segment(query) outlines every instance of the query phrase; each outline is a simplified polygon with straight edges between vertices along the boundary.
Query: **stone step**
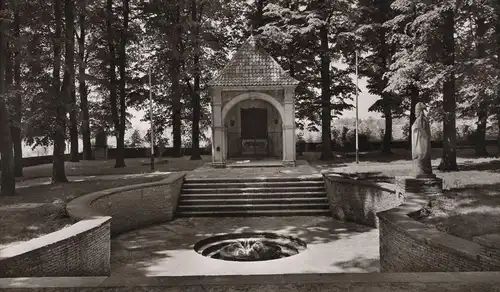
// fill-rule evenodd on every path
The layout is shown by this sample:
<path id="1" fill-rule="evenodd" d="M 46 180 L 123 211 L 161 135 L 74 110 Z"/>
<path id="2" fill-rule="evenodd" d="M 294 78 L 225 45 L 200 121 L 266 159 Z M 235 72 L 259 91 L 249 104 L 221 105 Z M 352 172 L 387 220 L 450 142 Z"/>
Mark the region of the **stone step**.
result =
<path id="1" fill-rule="evenodd" d="M 223 211 L 235 211 L 258 210 L 319 210 L 329 210 L 329 205 L 325 203 L 300 203 L 277 204 L 249 204 L 227 205 L 215 204 L 217 205 L 178 205 L 178 212 L 191 211 L 210 211 L 214 212 Z"/>
<path id="2" fill-rule="evenodd" d="M 230 188 L 220 188 L 186 189 L 182 188 L 182 194 L 198 194 L 221 193 L 277 193 L 300 192 L 318 192 L 323 191 L 324 193 L 325 187 L 323 186 L 307 186 L 303 187 L 258 187 Z"/>
<path id="3" fill-rule="evenodd" d="M 291 210 L 282 209 L 278 210 L 252 210 L 230 211 L 190 211 L 178 212 L 175 217 L 263 217 L 286 216 L 320 216 L 331 217 L 331 211 L 322 209 L 298 210 Z"/>
<path id="4" fill-rule="evenodd" d="M 277 192 L 273 193 L 249 193 L 251 192 L 243 193 L 206 193 L 184 194 L 181 195 L 180 200 L 206 200 L 219 199 L 223 200 L 246 199 L 263 199 L 298 198 L 312 199 L 313 198 L 327 198 L 326 192 L 324 190 L 316 192 L 293 192 L 281 193 Z"/>
<path id="5" fill-rule="evenodd" d="M 285 182 L 308 181 L 324 181 L 323 176 L 321 175 L 302 175 L 304 176 L 288 177 L 284 176 L 270 177 L 228 177 L 212 178 L 190 177 L 186 177 L 184 183 L 228 183 L 235 182 L 233 183 L 240 182 Z"/>
<path id="6" fill-rule="evenodd" d="M 231 163 L 226 165 L 227 168 L 282 168 L 283 166 L 283 162 L 277 161 L 275 162 L 268 162 L 254 163 L 256 162 L 250 163 Z"/>
<path id="7" fill-rule="evenodd" d="M 221 198 L 213 199 L 189 199 L 181 198 L 179 205 L 186 206 L 213 205 L 233 205 L 250 204 L 254 205 L 263 204 L 278 204 L 286 206 L 289 204 L 305 204 L 309 203 L 320 204 L 328 204 L 328 199 L 325 197 L 318 197 L 314 198 L 308 197 L 288 198 L 290 197 L 281 198 L 242 198 L 220 199 Z"/>
<path id="8" fill-rule="evenodd" d="M 259 187 L 291 187 L 314 186 L 319 186 L 324 187 L 325 185 L 323 181 L 288 181 L 280 182 L 282 181 L 270 182 L 229 182 L 224 182 L 200 183 L 187 182 L 183 184 L 183 189 L 195 189 L 218 188 L 236 188 Z"/>

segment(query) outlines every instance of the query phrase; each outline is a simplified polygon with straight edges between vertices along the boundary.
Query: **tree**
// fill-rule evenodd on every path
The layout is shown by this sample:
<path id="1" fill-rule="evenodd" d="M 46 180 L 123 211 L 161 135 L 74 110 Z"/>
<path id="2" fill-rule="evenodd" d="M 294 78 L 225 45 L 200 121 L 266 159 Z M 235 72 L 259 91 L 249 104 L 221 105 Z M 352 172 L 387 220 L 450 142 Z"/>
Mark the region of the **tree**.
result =
<path id="1" fill-rule="evenodd" d="M 54 0 L 54 11 L 55 31 L 53 45 L 53 57 L 54 63 L 52 81 L 52 92 L 54 101 L 55 113 L 55 127 L 52 134 L 53 136 L 54 147 L 53 152 L 53 161 L 52 182 L 55 183 L 68 182 L 65 172 L 65 156 L 66 124 L 66 107 L 67 101 L 64 94 L 70 92 L 70 84 L 70 76 L 66 74 L 61 87 L 60 74 L 62 53 L 61 55 L 62 25 L 62 0 Z M 69 67 L 69 60 L 66 60 L 66 71 Z M 67 89 L 64 91 L 60 89 Z"/>
<path id="2" fill-rule="evenodd" d="M 200 24 L 202 12 L 202 4 L 198 13 L 197 0 L 191 0 L 191 19 L 194 27 L 192 29 L 194 52 L 193 56 L 194 76 L 194 83 L 192 89 L 189 80 L 187 81 L 191 89 L 193 113 L 192 132 L 192 151 L 191 160 L 201 160 L 200 149 L 199 145 L 200 139 L 200 119 L 201 113 L 200 90 L 200 76 L 201 72 L 200 59 Z"/>
<path id="3" fill-rule="evenodd" d="M 115 163 L 115 167 L 124 167 L 125 165 L 123 154 L 124 142 L 121 138 L 125 136 L 120 135 L 121 131 L 121 120 L 118 109 L 116 67 L 116 47 L 115 40 L 116 42 L 115 29 L 115 17 L 113 9 L 113 0 L 107 0 L 106 11 L 107 42 L 108 48 L 108 62 L 109 66 L 108 73 L 108 81 L 109 99 L 111 108 L 111 112 L 114 126 L 114 131 L 117 143 L 117 154 Z"/>
<path id="4" fill-rule="evenodd" d="M 182 29 L 181 28 L 181 6 L 184 1 L 177 1 L 173 8 L 172 23 L 172 29 L 169 35 L 169 43 L 171 44 L 170 53 L 170 72 L 172 92 L 171 107 L 172 105 L 172 127 L 173 145 L 172 154 L 174 157 L 178 157 L 182 156 L 182 131 L 181 100 L 180 73 L 181 59 L 180 45 Z"/>
<path id="5" fill-rule="evenodd" d="M 21 47 L 20 43 L 21 37 L 20 32 L 21 28 L 20 5 L 17 1 L 13 1 L 14 19 L 12 28 L 14 61 L 13 76 L 15 85 L 14 86 L 14 92 L 12 95 L 12 99 L 13 117 L 11 127 L 12 139 L 14 150 L 14 171 L 16 177 L 23 177 L 22 147 L 22 104 L 22 95 L 21 91 L 22 87 L 21 72 Z"/>
<path id="6" fill-rule="evenodd" d="M 70 125 L 69 129 L 70 137 L 70 161 L 75 162 L 79 161 L 79 145 L 77 114 L 77 108 L 74 82 L 75 78 L 74 53 L 75 47 L 74 34 L 75 36 L 74 11 L 74 0 L 65 0 L 65 21 L 66 25 L 65 34 L 65 77 L 68 81 L 64 90 L 64 94 L 69 107 Z"/>
<path id="7" fill-rule="evenodd" d="M 119 53 L 119 72 L 120 76 L 119 89 L 120 95 L 119 112 L 119 116 L 116 122 L 118 123 L 117 134 L 117 154 L 115 166 L 116 168 L 121 167 L 125 167 L 124 152 L 124 142 L 126 123 L 126 111 L 127 107 L 126 98 L 126 86 L 127 80 L 126 82 L 127 74 L 126 76 L 127 57 L 126 50 L 127 46 L 129 19 L 129 0 L 123 0 L 123 26 L 121 30 L 120 38 Z"/>
<path id="8" fill-rule="evenodd" d="M 86 19 L 87 9 L 86 8 L 87 0 L 80 0 L 79 23 L 80 30 L 79 37 L 77 34 L 78 46 L 78 55 L 79 73 L 78 77 L 79 85 L 79 92 L 81 116 L 82 127 L 81 128 L 83 144 L 83 160 L 89 160 L 93 158 L 92 153 L 89 112 L 86 76 L 86 59 L 87 52 L 85 48 L 86 30 L 87 23 Z"/>
<path id="9" fill-rule="evenodd" d="M 6 0 L 0 0 L 0 136 L 3 139 L 0 139 L 1 167 L 1 180 L 0 184 L 1 190 L 1 195 L 6 196 L 15 195 L 15 180 L 13 162 L 13 156 L 9 114 L 7 107 L 7 97 L 5 76 L 6 62 L 6 44 L 7 40 L 6 36 L 7 26 L 7 13 Z"/>
<path id="10" fill-rule="evenodd" d="M 300 82 L 296 90 L 296 117 L 303 119 L 298 124 L 300 129 L 308 128 L 313 131 L 318 131 L 316 125 L 321 124 L 322 136 L 322 159 L 328 160 L 333 158 L 331 142 L 331 123 L 332 115 L 340 115 L 342 110 L 353 107 L 345 102 L 351 98 L 356 88 L 349 76 L 350 68 L 346 70 L 332 67 L 332 60 L 340 61 L 345 53 L 343 43 L 342 35 L 349 30 L 350 1 L 286 1 L 280 4 L 270 3 L 264 8 L 264 21 L 268 22 L 260 29 L 263 40 L 269 43 L 266 48 L 290 74 Z M 321 92 L 320 96 L 316 95 L 317 90 Z"/>
<path id="11" fill-rule="evenodd" d="M 438 168 L 442 171 L 454 171 L 458 170 L 456 159 L 456 99 L 455 95 L 456 91 L 455 84 L 455 36 L 455 7 L 445 4 L 442 11 L 442 42 L 441 57 L 442 63 L 445 67 L 445 78 L 443 82 L 443 109 L 444 113 L 443 122 L 443 150 L 442 159 Z"/>
<path id="12" fill-rule="evenodd" d="M 362 41 L 360 45 L 364 51 L 372 51 L 362 62 L 367 65 L 361 66 L 360 73 L 368 77 L 368 88 L 371 94 L 379 95 L 381 99 L 371 106 L 369 110 L 382 112 L 385 119 L 385 128 L 382 146 L 382 154 L 391 154 L 393 116 L 395 107 L 398 103 L 394 94 L 384 90 L 387 86 L 388 82 L 388 78 L 385 74 L 389 69 L 394 51 L 394 44 L 391 44 L 388 29 L 384 24 L 393 17 L 393 11 L 390 6 L 392 1 L 388 0 L 360 0 L 359 14 L 357 22 L 359 26 L 357 32 L 361 37 Z"/>
<path id="13" fill-rule="evenodd" d="M 133 148 L 140 147 L 142 146 L 144 141 L 140 134 L 140 133 L 136 128 L 129 139 L 129 141 L 128 146 Z"/>

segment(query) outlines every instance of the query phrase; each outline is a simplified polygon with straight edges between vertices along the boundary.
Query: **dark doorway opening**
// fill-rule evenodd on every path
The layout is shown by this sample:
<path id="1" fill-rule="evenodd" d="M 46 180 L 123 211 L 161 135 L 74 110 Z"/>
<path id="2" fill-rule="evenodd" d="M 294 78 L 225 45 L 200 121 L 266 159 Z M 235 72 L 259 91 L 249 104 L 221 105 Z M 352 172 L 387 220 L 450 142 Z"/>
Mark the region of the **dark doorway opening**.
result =
<path id="1" fill-rule="evenodd" d="M 241 109 L 241 135 L 242 155 L 254 157 L 267 157 L 269 152 L 268 149 L 268 135 L 267 122 L 268 118 L 267 109 L 259 108 L 250 108 L 248 109 Z"/>

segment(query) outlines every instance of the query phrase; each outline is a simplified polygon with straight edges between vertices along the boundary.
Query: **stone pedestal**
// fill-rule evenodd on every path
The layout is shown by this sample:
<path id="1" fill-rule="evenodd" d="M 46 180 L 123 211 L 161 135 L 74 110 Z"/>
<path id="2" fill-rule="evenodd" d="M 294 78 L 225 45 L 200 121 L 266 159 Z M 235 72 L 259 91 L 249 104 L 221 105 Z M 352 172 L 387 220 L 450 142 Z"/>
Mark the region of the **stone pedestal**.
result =
<path id="1" fill-rule="evenodd" d="M 405 196 L 413 194 L 423 194 L 431 199 L 436 197 L 442 195 L 443 181 L 442 179 L 435 176 L 436 175 L 430 174 L 432 175 L 421 175 L 417 177 L 413 176 L 400 176 L 395 178 L 396 186 L 397 184 L 398 189 L 402 191 Z"/>

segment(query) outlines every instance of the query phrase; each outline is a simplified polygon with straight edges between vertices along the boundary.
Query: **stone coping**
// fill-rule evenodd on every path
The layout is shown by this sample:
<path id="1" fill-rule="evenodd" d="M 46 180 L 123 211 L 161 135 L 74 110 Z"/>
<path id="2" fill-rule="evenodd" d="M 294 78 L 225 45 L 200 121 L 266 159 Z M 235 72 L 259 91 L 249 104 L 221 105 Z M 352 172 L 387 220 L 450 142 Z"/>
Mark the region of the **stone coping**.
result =
<path id="1" fill-rule="evenodd" d="M 408 216 L 410 213 L 421 210 L 428 203 L 428 199 L 425 195 L 413 194 L 407 197 L 405 203 L 398 207 L 377 213 L 379 219 L 390 225 L 397 230 L 418 241 L 441 248 L 445 249 L 452 253 L 460 255 L 474 261 L 479 259 L 479 255 L 482 248 L 480 244 L 461 238 L 442 232 L 415 220 Z"/>
<path id="2" fill-rule="evenodd" d="M 323 284 L 334 283 L 341 284 L 364 283 L 372 284 L 383 283 L 450 283 L 461 284 L 486 283 L 490 285 L 500 286 L 500 272 L 434 272 L 432 273 L 382 273 L 306 274 L 260 275 L 201 276 L 147 277 L 57 277 L 35 278 L 0 278 L 0 289 L 17 288 L 91 288 L 96 287 L 105 288 L 134 287 L 152 287 L 193 286 L 215 286 L 232 285 L 236 286 L 245 285 L 260 285 L 315 284 Z"/>
<path id="3" fill-rule="evenodd" d="M 355 179 L 336 173 L 332 173 L 330 173 L 326 172 L 322 173 L 324 178 L 328 179 L 331 181 L 343 183 L 349 183 L 351 184 L 377 188 L 381 190 L 393 193 L 397 193 L 397 189 L 396 185 L 390 183 L 380 182 L 374 182 L 360 178 L 361 179 Z"/>
<path id="4" fill-rule="evenodd" d="M 500 233 L 492 233 L 494 234 L 489 234 L 478 236 L 473 237 L 473 241 L 480 244 L 480 245 L 485 246 L 491 248 L 500 249 Z"/>
<path id="5" fill-rule="evenodd" d="M 23 242 L 5 248 L 0 250 L 0 261 L 4 259 L 14 257 L 38 249 L 46 247 L 71 238 L 88 231 L 92 229 L 98 228 L 103 225 L 108 223 L 111 217 L 107 216 L 92 218 L 80 221 L 72 225 L 51 233 Z"/>
<path id="6" fill-rule="evenodd" d="M 173 173 L 161 181 L 131 185 L 108 189 L 95 192 L 84 195 L 74 199 L 67 204 L 66 209 L 69 216 L 77 220 L 83 220 L 88 218 L 106 216 L 106 215 L 92 209 L 91 206 L 93 202 L 104 197 L 117 193 L 133 190 L 146 188 L 166 185 L 170 184 L 186 175 L 186 172 L 179 172 L 177 173 Z"/>

